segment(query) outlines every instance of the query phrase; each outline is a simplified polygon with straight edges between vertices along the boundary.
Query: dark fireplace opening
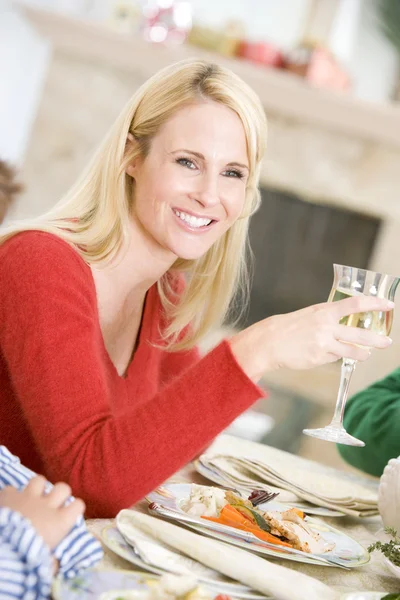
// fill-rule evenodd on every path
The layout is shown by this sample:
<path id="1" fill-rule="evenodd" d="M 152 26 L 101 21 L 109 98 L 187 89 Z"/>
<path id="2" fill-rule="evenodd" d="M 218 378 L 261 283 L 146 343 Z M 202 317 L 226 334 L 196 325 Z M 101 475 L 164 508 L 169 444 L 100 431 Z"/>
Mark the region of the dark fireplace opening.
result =
<path id="1" fill-rule="evenodd" d="M 381 224 L 381 219 L 342 208 L 308 202 L 291 193 L 266 188 L 262 190 L 262 203 L 260 209 L 252 219 L 250 229 L 250 241 L 254 257 L 254 269 L 249 308 L 240 325 L 248 325 L 268 316 L 290 312 L 312 304 L 326 301 L 332 285 L 333 275 L 333 263 L 367 268 Z"/>

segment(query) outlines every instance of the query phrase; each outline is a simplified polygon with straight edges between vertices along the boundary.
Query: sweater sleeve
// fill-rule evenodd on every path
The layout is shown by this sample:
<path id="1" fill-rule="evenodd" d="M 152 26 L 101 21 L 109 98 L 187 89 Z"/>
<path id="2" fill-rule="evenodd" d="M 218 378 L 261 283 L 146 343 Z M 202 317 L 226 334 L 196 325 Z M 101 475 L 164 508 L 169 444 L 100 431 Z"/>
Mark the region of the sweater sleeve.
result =
<path id="1" fill-rule="evenodd" d="M 394 371 L 385 378 L 370 386 L 352 397 L 347 404 L 344 419 L 345 428 L 350 434 L 364 441 L 366 445 L 362 448 L 342 445 L 337 446 L 341 456 L 352 465 L 374 476 L 380 476 L 389 460 L 400 455 L 400 368 Z"/>
<path id="2" fill-rule="evenodd" d="M 18 513 L 4 507 L 0 507 L 0 600 L 26 600 L 34 598 L 38 600 L 48 600 L 50 597 L 53 566 L 50 550 L 36 532 L 28 520 Z"/>
<path id="3" fill-rule="evenodd" d="M 89 516 L 106 517 L 113 516 L 121 509 L 133 504 L 188 462 L 220 432 L 263 394 L 238 365 L 227 342 L 223 342 L 206 356 L 188 367 L 146 402 L 132 398 L 127 410 L 116 414 L 112 409 L 112 396 L 115 392 L 103 369 L 96 300 L 87 266 L 72 248 L 56 237 L 37 233 L 27 234 L 23 243 L 16 236 L 3 247 L 0 259 L 0 344 L 15 392 L 50 479 L 68 481 L 76 495 L 85 499 Z"/>

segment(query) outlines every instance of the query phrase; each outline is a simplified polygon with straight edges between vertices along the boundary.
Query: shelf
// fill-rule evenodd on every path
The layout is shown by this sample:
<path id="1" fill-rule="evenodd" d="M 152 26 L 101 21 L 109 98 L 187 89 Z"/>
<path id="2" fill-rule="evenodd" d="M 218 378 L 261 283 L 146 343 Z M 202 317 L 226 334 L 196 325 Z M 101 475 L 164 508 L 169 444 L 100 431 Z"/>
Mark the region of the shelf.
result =
<path id="1" fill-rule="evenodd" d="M 300 78 L 286 72 L 270 69 L 239 60 L 225 58 L 188 45 L 174 47 L 147 43 L 139 38 L 118 33 L 98 24 L 68 17 L 19 4 L 21 9 L 32 24 L 40 33 L 50 40 L 54 47 L 66 50 L 71 53 L 139 74 L 145 79 L 164 66 L 189 57 L 203 58 L 215 61 L 230 68 L 245 80 L 259 95 L 267 113 L 343 134 L 349 137 L 361 138 L 385 145 L 400 148 L 400 107 L 394 104 L 375 104 L 363 102 L 348 95 L 313 88 Z"/>

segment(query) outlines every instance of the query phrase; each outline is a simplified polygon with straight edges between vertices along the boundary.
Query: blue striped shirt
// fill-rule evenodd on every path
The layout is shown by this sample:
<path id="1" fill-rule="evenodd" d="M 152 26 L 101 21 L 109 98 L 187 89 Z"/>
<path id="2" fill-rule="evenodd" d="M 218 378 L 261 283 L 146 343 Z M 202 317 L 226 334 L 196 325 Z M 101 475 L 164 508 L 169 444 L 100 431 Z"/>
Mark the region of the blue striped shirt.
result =
<path id="1" fill-rule="evenodd" d="M 18 513 L 7 508 L 0 506 L 0 600 L 23 599 L 40 600 L 49 598 L 53 571 L 53 565 L 50 551 L 28 520 Z"/>
<path id="2" fill-rule="evenodd" d="M 48 548 L 29 522 L 19 514 L 4 507 L 0 507 L 0 600 L 7 599 L 41 600 L 49 597 L 52 572 L 52 557 Z M 53 555 L 59 562 L 59 573 L 68 578 L 75 577 L 79 571 L 92 566 L 102 558 L 103 554 L 99 543 L 87 530 L 81 516 L 69 533 L 54 550 Z M 20 463 L 19 459 L 11 454 L 4 446 L 0 446 L 0 490 L 9 485 L 21 490 L 35 474 Z M 51 489 L 52 485 L 48 482 L 47 489 Z"/>

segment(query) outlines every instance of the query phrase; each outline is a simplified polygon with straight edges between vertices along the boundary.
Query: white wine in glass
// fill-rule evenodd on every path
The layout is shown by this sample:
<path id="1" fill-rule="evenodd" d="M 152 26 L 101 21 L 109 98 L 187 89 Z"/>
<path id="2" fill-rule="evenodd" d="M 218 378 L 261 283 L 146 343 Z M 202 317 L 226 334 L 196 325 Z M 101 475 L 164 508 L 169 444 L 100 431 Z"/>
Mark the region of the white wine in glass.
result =
<path id="1" fill-rule="evenodd" d="M 332 289 L 329 296 L 328 301 L 333 302 L 359 295 L 373 296 L 393 301 L 400 278 L 363 269 L 334 264 L 334 280 Z M 315 429 L 306 429 L 302 431 L 307 435 L 327 441 L 356 446 L 365 446 L 364 442 L 348 434 L 343 425 L 343 419 L 351 378 L 357 361 L 343 357 L 341 369 L 341 375 L 338 396 L 334 414 L 331 423 L 326 427 Z M 341 325 L 366 329 L 378 334 L 389 335 L 393 321 L 393 310 L 388 311 L 375 311 L 356 313 L 343 317 L 340 321 Z"/>
<path id="2" fill-rule="evenodd" d="M 340 324 L 352 327 L 356 327 L 369 330 L 375 333 L 387 336 L 390 334 L 393 322 L 393 310 L 388 311 L 375 311 L 356 313 L 344 317 L 340 320 Z M 357 295 L 357 293 L 352 294 L 345 290 L 338 288 L 332 288 L 331 292 L 328 299 L 328 302 L 334 302 Z"/>

